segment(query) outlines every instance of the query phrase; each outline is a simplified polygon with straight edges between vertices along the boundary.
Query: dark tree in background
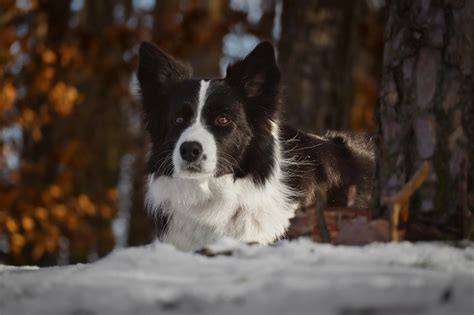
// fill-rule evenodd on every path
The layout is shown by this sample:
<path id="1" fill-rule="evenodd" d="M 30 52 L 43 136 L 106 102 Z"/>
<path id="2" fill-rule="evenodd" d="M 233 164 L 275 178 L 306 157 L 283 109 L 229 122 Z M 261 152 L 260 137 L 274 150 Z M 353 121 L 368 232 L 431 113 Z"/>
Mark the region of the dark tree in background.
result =
<path id="1" fill-rule="evenodd" d="M 382 213 L 388 215 L 390 210 L 385 204 L 386 198 L 394 195 L 420 167 L 423 161 L 428 161 L 432 169 L 427 180 L 411 198 L 408 237 L 419 239 L 449 239 L 473 236 L 474 182 L 474 15 L 474 1 L 404 1 L 390 1 L 385 38 L 384 68 L 378 118 L 380 141 L 378 150 L 377 185 Z"/>
<path id="2" fill-rule="evenodd" d="M 291 114 L 288 121 L 303 130 L 323 132 L 327 127 L 334 129 L 348 128 L 349 122 L 348 108 L 352 97 L 352 79 L 350 73 L 351 47 L 351 27 L 355 3 L 354 1 L 322 1 L 318 0 L 302 1 L 290 1 L 284 1 L 282 20 L 282 37 L 280 42 L 279 59 L 284 76 L 286 91 L 287 108 L 297 108 L 297 110 L 288 110 Z M 340 111 L 335 108 L 342 108 L 347 110 Z M 340 112 L 346 113 L 340 116 Z"/>
<path id="3" fill-rule="evenodd" d="M 284 88 L 284 99 L 285 119 L 296 128 L 306 131 L 323 134 L 328 130 L 372 131 L 374 127 L 373 112 L 377 102 L 382 63 L 384 1 L 335 1 L 317 0 L 301 1 L 283 0 L 281 23 L 281 39 L 278 45 L 279 51 L 278 59 L 281 69 Z M 314 231 L 314 223 L 311 218 L 314 208 L 298 210 L 291 224 L 288 234 L 290 238 L 319 233 Z M 326 218 L 332 238 L 337 234 L 341 220 L 339 212 L 326 212 Z"/>
<path id="4" fill-rule="evenodd" d="M 342 130 L 367 130 L 372 128 L 373 118 L 370 114 L 375 104 L 381 67 L 379 60 L 382 50 L 381 14 L 378 8 L 370 7 L 366 1 L 335 1 L 319 0 L 299 1 L 283 0 L 282 33 L 279 45 L 279 61 L 283 75 L 288 122 L 305 131 L 324 133 L 327 129 Z"/>

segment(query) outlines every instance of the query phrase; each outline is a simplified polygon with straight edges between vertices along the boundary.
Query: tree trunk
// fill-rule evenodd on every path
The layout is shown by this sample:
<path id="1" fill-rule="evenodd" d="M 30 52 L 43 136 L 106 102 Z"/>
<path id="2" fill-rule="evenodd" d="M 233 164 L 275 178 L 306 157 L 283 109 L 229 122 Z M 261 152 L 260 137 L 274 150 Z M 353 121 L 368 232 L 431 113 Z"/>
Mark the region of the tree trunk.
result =
<path id="1" fill-rule="evenodd" d="M 474 103 L 473 67 L 474 63 L 474 1 L 419 1 L 403 0 L 390 2 L 386 30 L 383 77 L 378 112 L 379 139 L 376 184 L 380 214 L 390 215 L 390 211 L 385 202 L 387 197 L 392 196 L 402 188 L 424 161 L 428 161 L 432 169 L 427 180 L 411 198 L 408 237 L 414 239 L 453 238 L 472 237 L 472 210 L 474 206 Z"/>
<path id="2" fill-rule="evenodd" d="M 285 86 L 284 94 L 286 111 L 285 120 L 298 129 L 316 133 L 325 133 L 327 129 L 362 131 L 370 131 L 374 129 L 373 115 L 377 101 L 381 71 L 383 44 L 383 11 L 380 6 L 369 6 L 367 1 L 329 1 L 321 0 L 299 1 L 283 0 L 282 23 L 282 34 L 279 46 L 279 61 Z M 313 233 L 312 209 L 303 209 L 298 210 L 291 223 L 288 235 L 292 238 Z"/>
<path id="3" fill-rule="evenodd" d="M 352 55 L 352 38 L 353 20 L 356 2 L 339 0 L 335 1 L 314 0 L 300 1 L 284 0 L 282 16 L 282 34 L 279 46 L 279 61 L 286 87 L 285 94 L 288 122 L 304 131 L 321 132 L 327 129 L 348 129 L 350 125 L 350 117 L 352 102 L 352 71 L 351 67 Z"/>

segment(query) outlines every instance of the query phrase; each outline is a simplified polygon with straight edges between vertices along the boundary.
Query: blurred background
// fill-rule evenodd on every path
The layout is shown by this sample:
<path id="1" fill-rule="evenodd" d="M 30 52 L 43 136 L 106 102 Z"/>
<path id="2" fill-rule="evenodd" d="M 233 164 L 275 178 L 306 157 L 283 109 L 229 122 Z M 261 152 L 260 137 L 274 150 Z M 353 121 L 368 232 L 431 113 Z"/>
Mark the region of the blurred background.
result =
<path id="1" fill-rule="evenodd" d="M 141 108 L 133 94 L 138 45 L 143 40 L 153 41 L 166 51 L 191 64 L 196 75 L 202 77 L 215 77 L 223 74 L 228 64 L 246 55 L 261 39 L 270 40 L 276 45 L 284 82 L 285 116 L 289 123 L 305 131 L 323 132 L 327 129 L 370 131 L 374 129 L 373 116 L 382 64 L 383 30 L 385 4 L 383 0 L 332 1 L 252 0 L 178 0 L 174 1 L 146 0 L 0 0 L 0 263 L 16 264 L 52 265 L 94 261 L 115 248 L 149 243 L 154 237 L 152 223 L 143 207 L 143 181 L 148 141 L 141 122 Z M 296 227 L 292 236 L 305 235 L 305 229 Z"/>

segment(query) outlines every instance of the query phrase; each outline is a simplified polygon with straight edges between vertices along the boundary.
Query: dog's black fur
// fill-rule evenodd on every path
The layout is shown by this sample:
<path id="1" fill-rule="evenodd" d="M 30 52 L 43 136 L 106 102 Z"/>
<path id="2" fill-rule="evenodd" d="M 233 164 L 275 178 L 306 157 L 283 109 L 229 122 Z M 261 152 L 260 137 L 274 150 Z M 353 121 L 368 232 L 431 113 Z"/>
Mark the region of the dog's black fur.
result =
<path id="1" fill-rule="evenodd" d="M 322 137 L 303 133 L 285 124 L 281 116 L 280 75 L 272 45 L 266 42 L 260 44 L 244 59 L 228 67 L 226 77 L 210 81 L 205 106 L 202 110 L 202 123 L 214 138 L 217 149 L 217 163 L 214 174 L 215 179 L 230 173 L 236 182 L 240 179 L 251 179 L 257 187 L 266 185 L 275 167 L 283 168 L 287 175 L 284 180 L 289 189 L 296 192 L 292 197 L 299 206 L 307 206 L 314 202 L 315 189 L 322 187 L 327 193 L 328 207 L 347 207 L 350 186 L 356 186 L 355 207 L 366 208 L 371 202 L 374 162 L 373 143 L 370 137 L 339 132 L 329 132 Z M 152 146 L 149 161 L 149 171 L 156 179 L 161 176 L 172 177 L 177 174 L 176 165 L 170 164 L 171 155 L 181 135 L 193 122 L 198 106 L 195 101 L 201 81 L 192 78 L 190 67 L 175 60 L 150 43 L 143 43 L 140 48 L 140 63 L 137 75 L 139 81 L 145 117 L 146 128 L 150 134 Z M 166 224 L 173 215 L 172 211 L 161 211 L 159 230 L 166 232 Z M 220 114 L 228 117 L 232 123 L 225 127 L 216 125 L 215 120 Z M 276 122 L 279 130 L 279 162 L 277 155 L 273 129 Z M 184 121 L 178 125 L 174 121 Z"/>

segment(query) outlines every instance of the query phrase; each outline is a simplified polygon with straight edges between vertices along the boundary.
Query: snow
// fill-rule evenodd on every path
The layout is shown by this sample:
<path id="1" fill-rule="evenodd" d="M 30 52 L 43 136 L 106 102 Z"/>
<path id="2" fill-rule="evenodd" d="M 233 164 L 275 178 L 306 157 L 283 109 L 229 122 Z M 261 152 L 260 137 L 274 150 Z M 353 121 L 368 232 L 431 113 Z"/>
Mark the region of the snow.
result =
<path id="1" fill-rule="evenodd" d="M 231 240 L 224 240 L 208 247 L 205 252 L 215 257 L 210 257 L 195 253 L 180 252 L 170 245 L 159 243 L 141 247 L 119 249 L 95 263 L 45 268 L 0 266 L 0 314 L 187 314 L 191 313 L 214 314 L 316 314 L 358 315 L 369 314 L 474 314 L 474 245 L 468 242 L 459 248 L 440 243 L 377 243 L 362 247 L 351 247 L 316 244 L 304 238 L 293 242 L 284 241 L 269 247 L 245 245 Z"/>

